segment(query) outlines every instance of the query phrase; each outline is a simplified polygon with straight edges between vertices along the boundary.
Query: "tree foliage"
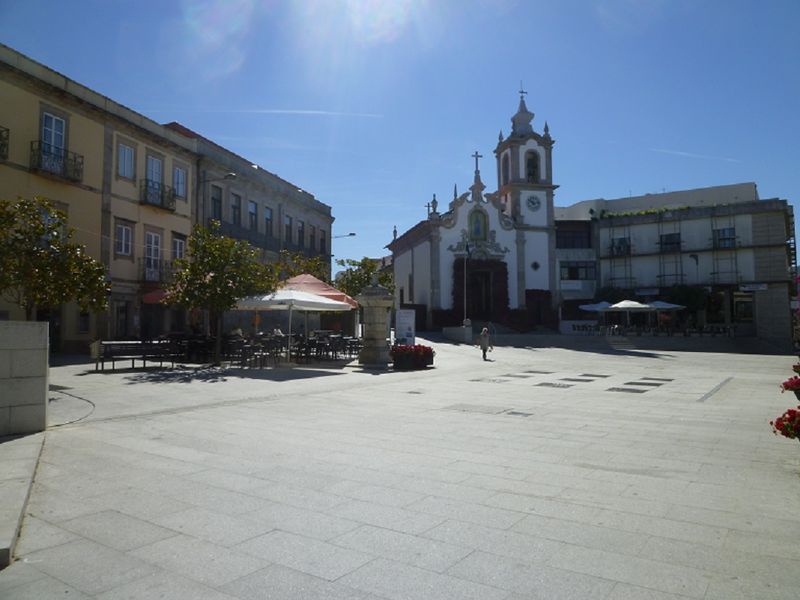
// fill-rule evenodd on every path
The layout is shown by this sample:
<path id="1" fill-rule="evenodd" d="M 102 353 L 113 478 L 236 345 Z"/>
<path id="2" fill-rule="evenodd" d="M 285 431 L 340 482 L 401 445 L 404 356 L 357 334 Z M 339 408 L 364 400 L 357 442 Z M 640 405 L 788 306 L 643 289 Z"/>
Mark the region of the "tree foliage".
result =
<path id="1" fill-rule="evenodd" d="M 313 257 L 308 257 L 300 253 L 291 253 L 283 249 L 279 255 L 278 262 L 272 266 L 278 279 L 284 280 L 302 274 L 310 274 L 327 283 L 330 283 L 329 264 L 321 254 Z"/>
<path id="2" fill-rule="evenodd" d="M 51 309 L 74 300 L 84 311 L 101 311 L 107 308 L 110 287 L 104 265 L 87 254 L 85 247 L 72 241 L 73 230 L 67 226 L 67 216 L 46 199 L 36 196 L 32 199 L 19 198 L 16 202 L 0 201 L 0 293 L 8 300 L 24 309 L 27 320 L 33 319 L 38 308 Z"/>
<path id="3" fill-rule="evenodd" d="M 341 291 L 353 297 L 361 293 L 364 288 L 371 284 L 372 275 L 378 273 L 378 282 L 381 286 L 386 287 L 392 294 L 394 290 L 393 273 L 389 270 L 381 270 L 381 260 L 365 257 L 360 260 L 346 259 L 337 259 L 336 264 L 345 269 L 337 274 L 335 285 Z"/>
<path id="4" fill-rule="evenodd" d="M 274 269 L 260 263 L 257 251 L 245 241 L 233 239 L 219 234 L 219 223 L 214 223 L 208 228 L 196 224 L 188 240 L 188 250 L 186 258 L 175 260 L 175 273 L 172 281 L 167 288 L 166 302 L 192 309 L 205 309 L 215 316 L 233 308 L 238 300 L 246 296 L 273 291 L 277 285 L 277 278 Z"/>

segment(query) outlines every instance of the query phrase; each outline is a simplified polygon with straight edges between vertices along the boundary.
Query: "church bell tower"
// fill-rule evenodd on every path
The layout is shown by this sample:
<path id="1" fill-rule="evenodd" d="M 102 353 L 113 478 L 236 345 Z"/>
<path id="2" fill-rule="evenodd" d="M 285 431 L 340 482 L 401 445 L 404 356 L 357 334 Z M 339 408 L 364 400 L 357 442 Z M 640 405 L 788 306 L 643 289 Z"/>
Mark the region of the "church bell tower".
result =
<path id="1" fill-rule="evenodd" d="M 553 184 L 552 149 L 555 142 L 550 135 L 548 124 L 544 124 L 542 133 L 535 132 L 533 125 L 534 114 L 528 110 L 525 101 L 526 92 L 521 87 L 518 110 L 511 119 L 512 127 L 508 137 L 504 137 L 501 131 L 495 151 L 498 181 L 498 195 L 506 213 L 512 218 L 517 234 L 517 253 L 518 302 L 521 307 L 530 304 L 530 298 L 537 295 L 544 303 L 554 305 L 556 285 L 555 276 L 555 227 L 553 211 L 555 185 Z"/>

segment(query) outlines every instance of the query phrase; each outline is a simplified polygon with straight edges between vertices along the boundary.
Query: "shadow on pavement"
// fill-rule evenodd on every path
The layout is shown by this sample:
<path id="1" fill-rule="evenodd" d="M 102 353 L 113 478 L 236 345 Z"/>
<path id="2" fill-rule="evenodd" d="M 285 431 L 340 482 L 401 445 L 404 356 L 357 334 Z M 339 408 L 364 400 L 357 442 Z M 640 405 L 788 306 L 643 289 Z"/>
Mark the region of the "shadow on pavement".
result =
<path id="1" fill-rule="evenodd" d="M 299 367 L 287 368 L 283 367 L 266 369 L 222 368 L 210 366 L 190 368 L 180 366 L 166 369 L 157 368 L 153 369 L 121 370 L 113 371 L 117 373 L 129 373 L 123 379 L 126 384 L 131 385 L 139 383 L 184 383 L 201 382 L 210 383 L 223 382 L 234 378 L 282 382 L 287 381 L 309 379 L 319 377 L 344 375 L 343 367 L 318 368 L 318 364 L 313 367 Z"/>

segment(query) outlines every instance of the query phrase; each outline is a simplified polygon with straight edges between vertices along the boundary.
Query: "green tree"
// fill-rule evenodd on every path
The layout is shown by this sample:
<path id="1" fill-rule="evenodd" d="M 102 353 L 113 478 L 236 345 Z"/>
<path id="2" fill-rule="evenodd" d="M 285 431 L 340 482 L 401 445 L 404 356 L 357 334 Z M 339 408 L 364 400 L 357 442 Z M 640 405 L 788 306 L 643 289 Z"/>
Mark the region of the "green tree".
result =
<path id="1" fill-rule="evenodd" d="M 195 226 L 188 240 L 187 258 L 176 260 L 176 270 L 173 280 L 167 288 L 166 303 L 184 306 L 189 309 L 206 309 L 216 330 L 215 363 L 220 363 L 221 349 L 222 319 L 224 312 L 233 308 L 239 299 L 260 293 L 265 294 L 275 289 L 278 283 L 276 266 L 262 264 L 259 260 L 258 252 L 245 241 L 233 239 L 219 234 L 219 222 L 213 222 L 209 229 L 199 225 Z"/>
<path id="2" fill-rule="evenodd" d="M 283 249 L 279 255 L 278 262 L 271 267 L 275 270 L 275 274 L 279 279 L 284 280 L 302 274 L 310 274 L 327 283 L 330 283 L 329 268 L 328 262 L 320 255 L 313 257 L 308 257 L 300 253 L 291 253 Z"/>
<path id="3" fill-rule="evenodd" d="M 85 246 L 72 242 L 73 230 L 67 226 L 67 216 L 44 198 L 36 197 L 32 199 L 19 198 L 16 202 L 0 201 L 0 292 L 5 299 L 23 308 L 26 320 L 35 318 L 37 309 L 52 309 L 74 300 L 84 311 L 104 311 L 107 307 L 110 287 L 104 266 L 86 253 Z"/>
<path id="4" fill-rule="evenodd" d="M 337 288 L 352 297 L 358 295 L 366 286 L 370 285 L 373 274 L 378 273 L 378 283 L 393 293 L 394 289 L 393 273 L 389 270 L 381 270 L 381 261 L 365 257 L 360 260 L 346 259 L 337 259 L 336 264 L 345 269 L 337 274 L 335 283 Z"/>

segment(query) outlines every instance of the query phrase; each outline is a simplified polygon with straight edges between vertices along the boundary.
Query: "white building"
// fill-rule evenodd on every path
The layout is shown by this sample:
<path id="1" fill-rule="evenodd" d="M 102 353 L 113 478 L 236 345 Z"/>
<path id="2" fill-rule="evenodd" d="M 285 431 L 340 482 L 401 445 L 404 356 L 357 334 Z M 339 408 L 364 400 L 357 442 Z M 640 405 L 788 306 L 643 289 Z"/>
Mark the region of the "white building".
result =
<path id="1" fill-rule="evenodd" d="M 413 305 L 428 318 L 418 328 L 461 324 L 465 315 L 473 320 L 556 327 L 559 321 L 584 317 L 577 306 L 611 292 L 642 301 L 691 296 L 703 298 L 703 304 L 681 314 L 681 319 L 698 327 L 717 324 L 735 328 L 736 334 L 783 340 L 791 339 L 790 297 L 794 294 L 794 229 L 792 208 L 785 199 L 760 200 L 754 182 L 610 200 L 588 200 L 565 207 L 554 207 L 552 145 L 547 123 L 540 135 L 531 126 L 533 118 L 522 97 L 508 137 L 501 135 L 495 153 L 499 189 L 485 194 L 476 151 L 474 181 L 468 193 L 455 194 L 446 211 L 440 213 L 434 196 L 428 217 L 388 244 L 393 256 L 397 306 Z"/>

